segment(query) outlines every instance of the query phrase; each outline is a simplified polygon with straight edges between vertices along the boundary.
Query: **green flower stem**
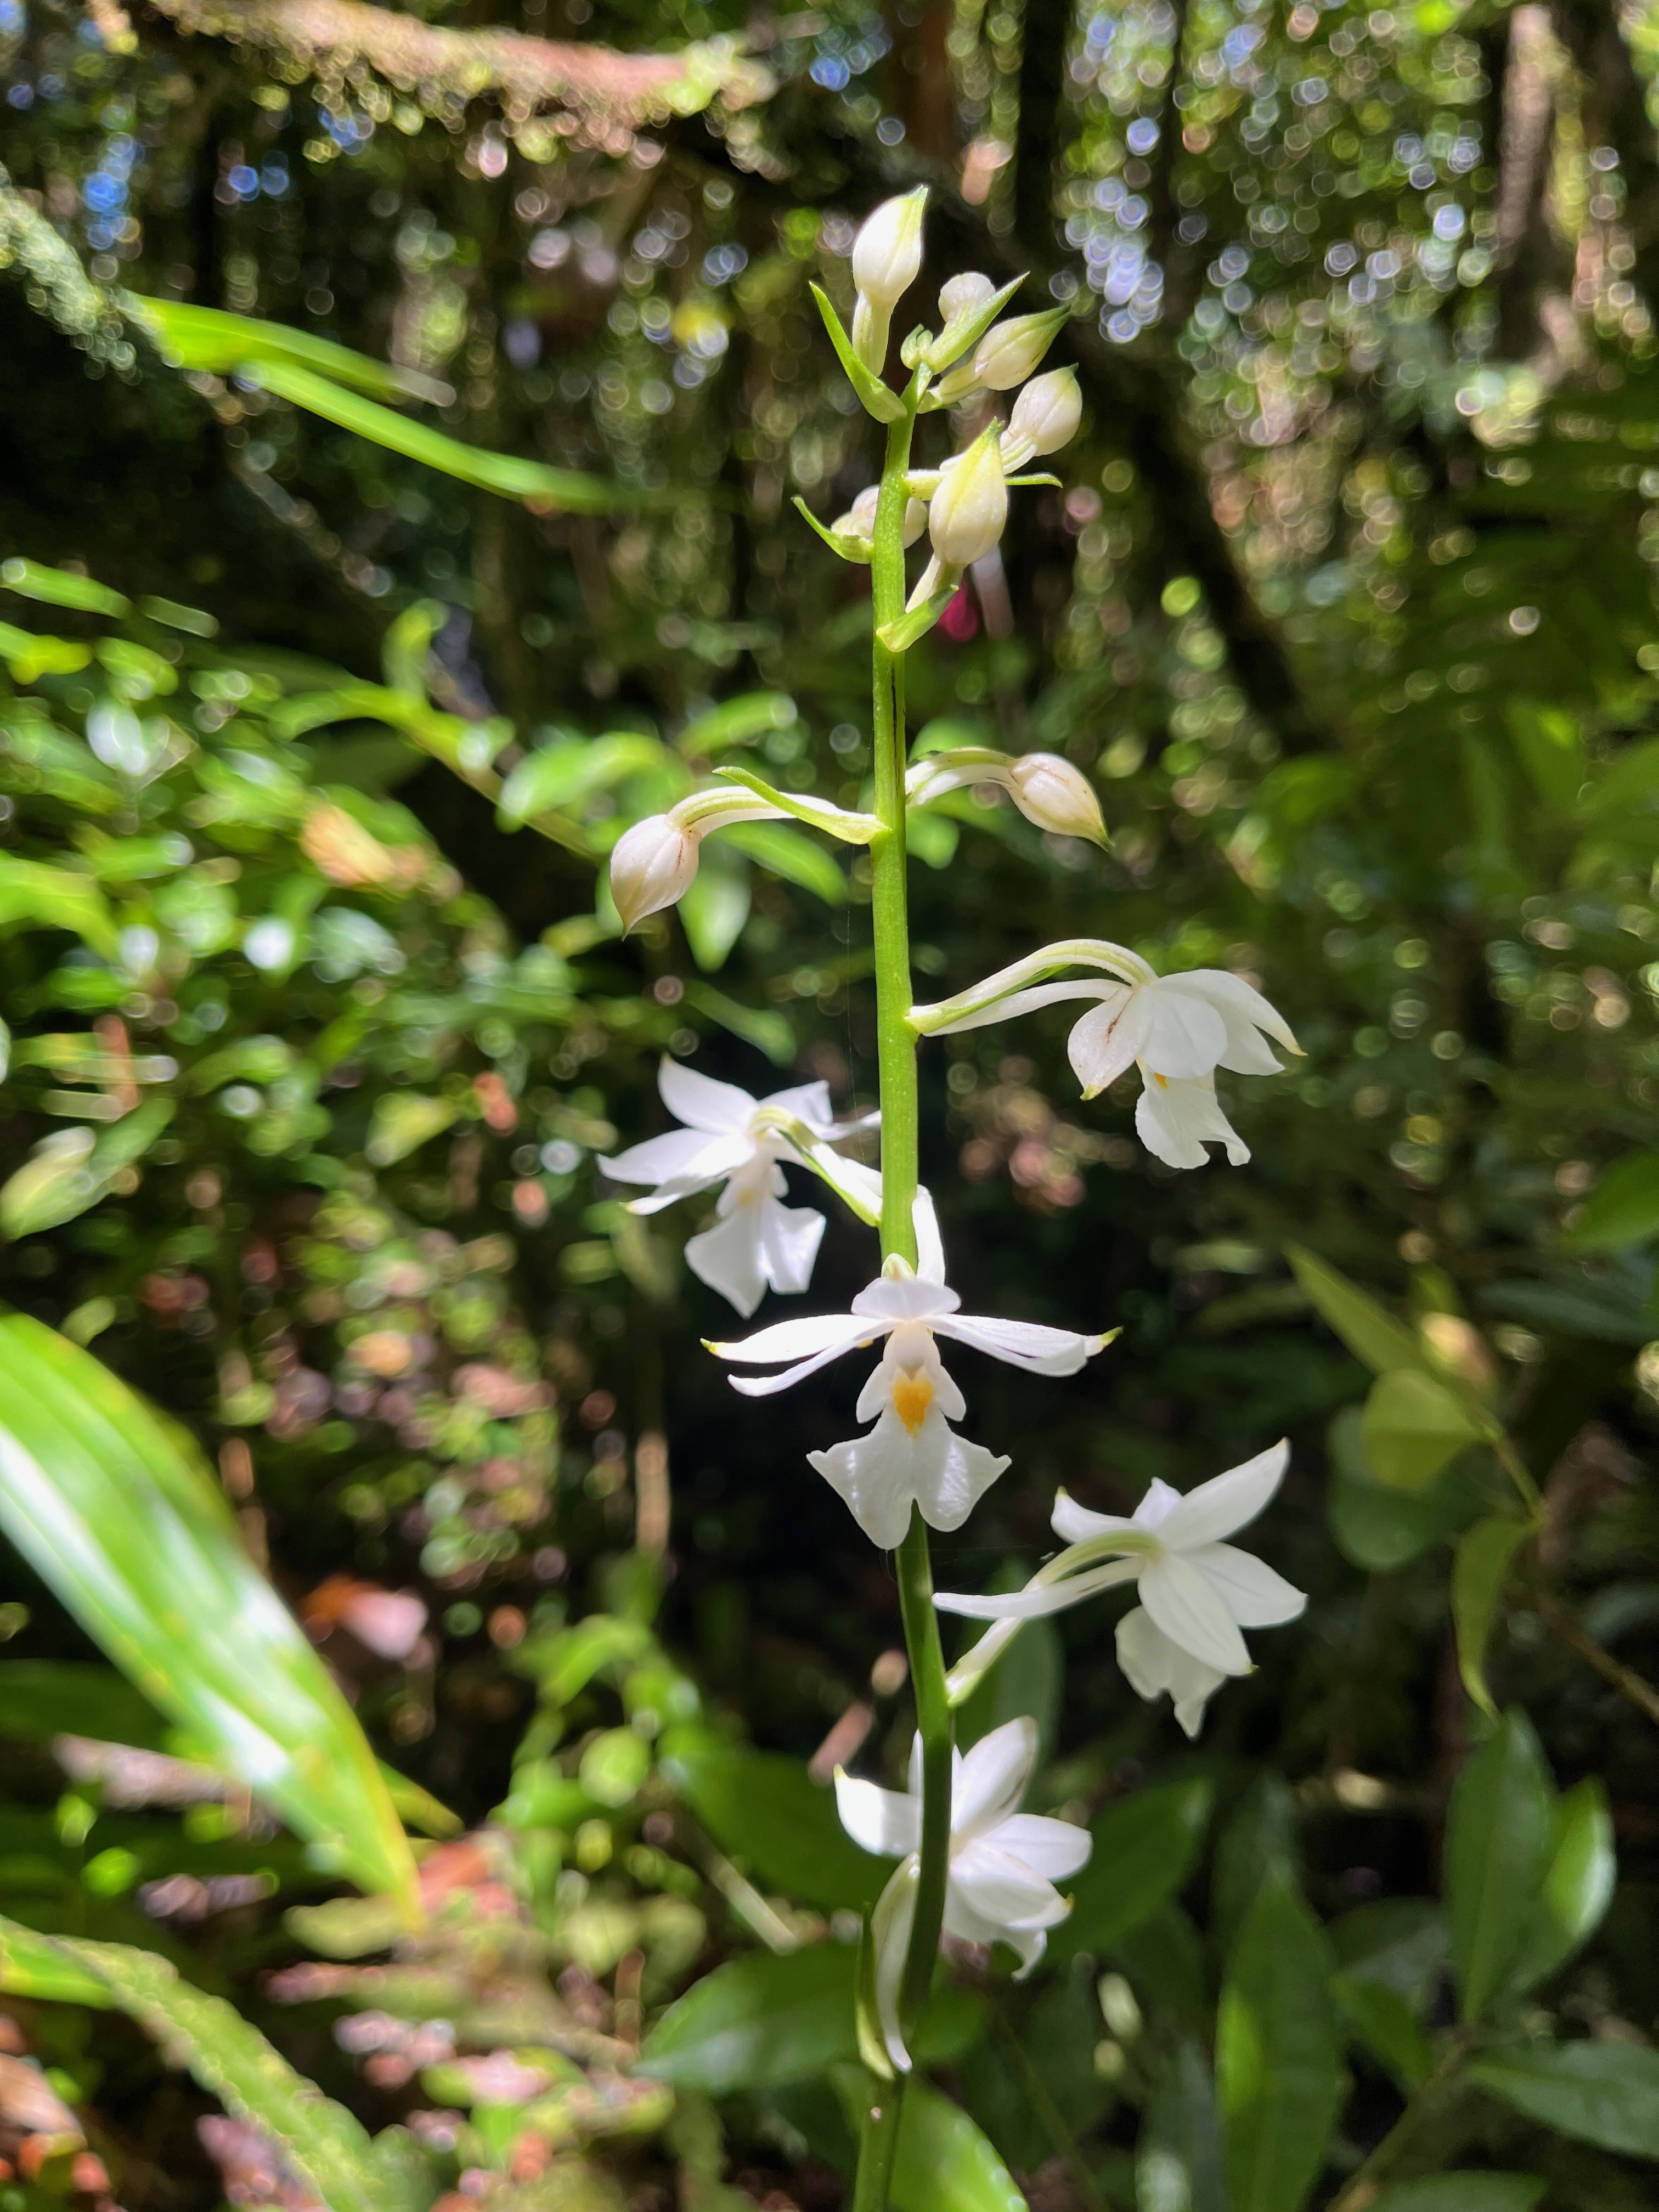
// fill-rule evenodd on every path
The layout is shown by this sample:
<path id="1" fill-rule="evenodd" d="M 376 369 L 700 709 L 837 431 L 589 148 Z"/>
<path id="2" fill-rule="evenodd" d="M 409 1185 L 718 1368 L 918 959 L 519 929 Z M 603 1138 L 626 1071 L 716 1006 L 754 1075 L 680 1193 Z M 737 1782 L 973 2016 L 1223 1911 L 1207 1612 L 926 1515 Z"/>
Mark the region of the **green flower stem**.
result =
<path id="1" fill-rule="evenodd" d="M 919 1175 L 916 1042 L 908 1020 L 912 995 L 908 927 L 904 781 L 907 750 L 902 655 L 890 653 L 877 637 L 872 646 L 875 811 L 883 826 L 871 847 L 882 1140 L 883 1255 L 916 1264 L 914 1209 Z M 908 2040 L 926 2001 L 938 1952 L 948 1873 L 953 1728 L 936 1615 L 927 1530 L 919 1511 L 896 1554 L 902 1608 L 922 1748 L 922 1831 L 916 1909 L 900 1996 L 900 2018 Z M 873 619 L 876 630 L 902 615 L 906 592 L 902 532 L 908 492 L 905 480 L 920 390 L 913 380 L 902 418 L 890 425 L 872 545 Z M 866 2123 L 854 2202 L 855 2212 L 884 2212 L 904 2088 L 902 2078 L 881 2087 L 878 2119 Z"/>

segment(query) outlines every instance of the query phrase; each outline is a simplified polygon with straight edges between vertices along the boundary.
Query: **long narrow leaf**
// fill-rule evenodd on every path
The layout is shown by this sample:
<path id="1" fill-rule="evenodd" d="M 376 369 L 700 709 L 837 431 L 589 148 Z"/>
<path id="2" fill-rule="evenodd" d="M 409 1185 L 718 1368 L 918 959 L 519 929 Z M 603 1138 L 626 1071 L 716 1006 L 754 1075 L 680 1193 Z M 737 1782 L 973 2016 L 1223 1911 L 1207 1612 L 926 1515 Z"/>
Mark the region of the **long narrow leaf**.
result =
<path id="1" fill-rule="evenodd" d="M 392 1894 L 413 1915 L 416 1885 L 412 1854 L 365 1735 L 310 1643 L 247 1558 L 219 1489 L 185 1441 L 92 1355 L 28 1317 L 0 1316 L 0 1525 L 69 1609 L 144 1694 L 309 1840 L 319 1859 L 365 1889 Z"/>
<path id="2" fill-rule="evenodd" d="M 406 396 L 446 404 L 452 396 L 447 386 L 420 373 L 376 361 L 318 335 L 215 308 L 129 294 L 123 295 L 123 305 L 180 368 L 227 374 L 269 362 L 296 364 L 319 371 L 337 383 L 389 401 Z"/>

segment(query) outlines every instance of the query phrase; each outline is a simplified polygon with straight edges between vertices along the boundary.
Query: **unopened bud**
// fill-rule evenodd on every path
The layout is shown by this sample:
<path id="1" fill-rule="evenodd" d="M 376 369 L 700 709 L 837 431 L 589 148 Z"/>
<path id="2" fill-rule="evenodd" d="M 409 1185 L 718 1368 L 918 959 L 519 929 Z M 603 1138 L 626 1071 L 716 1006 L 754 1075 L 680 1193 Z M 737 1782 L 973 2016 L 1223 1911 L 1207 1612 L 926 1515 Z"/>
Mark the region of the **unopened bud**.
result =
<path id="1" fill-rule="evenodd" d="M 966 319 L 994 297 L 996 289 L 991 278 L 979 272 L 964 272 L 947 281 L 939 294 L 939 310 L 945 325 Z"/>
<path id="2" fill-rule="evenodd" d="M 854 501 L 848 519 L 854 532 L 866 538 L 873 538 L 880 491 L 880 486 L 870 486 L 862 490 Z M 921 501 L 910 497 L 905 506 L 902 541 L 906 548 L 914 545 L 927 526 L 927 510 Z"/>
<path id="3" fill-rule="evenodd" d="M 1024 447 L 1028 453 L 1046 454 L 1060 450 L 1076 434 L 1081 418 L 1081 396 L 1074 371 L 1068 368 L 1047 372 L 1027 383 L 1018 393 L 1010 416 L 1009 433 L 1011 443 Z"/>
<path id="4" fill-rule="evenodd" d="M 919 274 L 923 252 L 922 221 L 927 195 L 926 187 L 918 187 L 911 192 L 889 199 L 876 209 L 860 228 L 852 248 L 852 272 L 857 291 L 887 313 Z"/>
<path id="5" fill-rule="evenodd" d="M 945 475 L 928 507 L 928 526 L 934 550 L 942 565 L 963 569 L 991 551 L 1000 541 L 1007 517 L 1007 495 L 1000 454 L 1000 430 L 995 425 L 980 437 Z"/>
<path id="6" fill-rule="evenodd" d="M 1008 390 L 1024 382 L 1036 369 L 1059 330 L 1068 319 L 1068 311 L 1063 308 L 1013 319 L 994 325 L 981 340 L 973 359 L 973 375 L 977 385 L 996 390 Z"/>
<path id="7" fill-rule="evenodd" d="M 625 930 L 630 931 L 643 919 L 678 902 L 697 875 L 700 840 L 696 833 L 677 827 L 667 815 L 660 815 L 639 821 L 625 832 L 611 852 L 610 879 L 612 895 Z"/>
<path id="8" fill-rule="evenodd" d="M 1052 834 L 1087 839 L 1103 845 L 1107 834 L 1098 800 L 1089 781 L 1073 763 L 1053 753 L 1034 752 L 1015 758 L 1009 766 L 1007 787 L 1021 811 L 1039 828 Z"/>

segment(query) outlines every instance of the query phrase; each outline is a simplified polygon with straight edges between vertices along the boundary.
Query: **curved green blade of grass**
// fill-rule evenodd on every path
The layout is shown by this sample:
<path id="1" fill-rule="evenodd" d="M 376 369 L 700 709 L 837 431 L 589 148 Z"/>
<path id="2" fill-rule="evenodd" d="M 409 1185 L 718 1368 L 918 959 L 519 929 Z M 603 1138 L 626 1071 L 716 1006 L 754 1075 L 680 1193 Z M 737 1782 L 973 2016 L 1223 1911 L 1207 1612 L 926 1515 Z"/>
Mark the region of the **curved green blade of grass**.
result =
<path id="1" fill-rule="evenodd" d="M 27 1316 L 0 1314 L 0 1526 L 72 1613 L 150 1701 L 307 1839 L 318 1861 L 368 1891 L 394 1896 L 411 1919 L 417 1913 L 414 1857 L 367 1738 L 307 1638 L 244 1552 L 228 1506 L 191 1444 L 89 1353 Z"/>

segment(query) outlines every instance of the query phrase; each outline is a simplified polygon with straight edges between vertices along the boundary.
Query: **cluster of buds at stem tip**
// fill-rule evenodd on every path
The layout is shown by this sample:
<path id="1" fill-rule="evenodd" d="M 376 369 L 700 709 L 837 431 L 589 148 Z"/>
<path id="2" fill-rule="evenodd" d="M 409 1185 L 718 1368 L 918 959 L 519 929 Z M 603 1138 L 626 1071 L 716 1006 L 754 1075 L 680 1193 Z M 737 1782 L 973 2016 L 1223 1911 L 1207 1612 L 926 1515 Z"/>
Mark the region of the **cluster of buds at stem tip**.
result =
<path id="1" fill-rule="evenodd" d="M 1012 757 L 989 748 L 967 747 L 936 753 L 912 765 L 906 776 L 907 804 L 924 807 L 949 792 L 976 785 L 994 785 L 1006 791 L 1022 813 L 1039 829 L 1054 835 L 1083 838 L 1104 846 L 1108 837 L 1097 797 L 1087 779 L 1076 766 L 1060 756 L 1045 751 Z"/>

